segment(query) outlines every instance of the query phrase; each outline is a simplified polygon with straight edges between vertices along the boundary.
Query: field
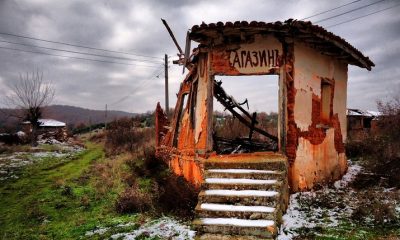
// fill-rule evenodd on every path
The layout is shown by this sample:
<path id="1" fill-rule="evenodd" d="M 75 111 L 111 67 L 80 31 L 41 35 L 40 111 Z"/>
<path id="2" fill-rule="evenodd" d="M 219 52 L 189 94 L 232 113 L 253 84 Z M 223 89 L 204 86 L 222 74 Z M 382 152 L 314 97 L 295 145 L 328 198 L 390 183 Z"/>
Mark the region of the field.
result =
<path id="1" fill-rule="evenodd" d="M 193 209 L 197 201 L 197 194 L 183 179 L 170 174 L 165 164 L 154 159 L 153 129 L 144 127 L 132 129 L 132 122 L 125 119 L 111 124 L 108 133 L 98 132 L 81 136 L 73 142 L 66 144 L 57 143 L 40 145 L 34 148 L 27 146 L 0 147 L 0 239 L 145 239 L 150 240 L 173 239 L 177 240 L 194 239 L 195 232 L 190 230 L 190 221 L 194 216 Z M 292 194 L 290 198 L 290 204 L 280 230 L 279 240 L 320 239 L 400 239 L 400 194 L 398 176 L 399 159 L 398 150 L 396 140 L 385 138 L 369 138 L 362 142 L 348 143 L 349 168 L 347 174 L 340 180 L 332 184 L 325 185 L 308 192 Z"/>
<path id="2" fill-rule="evenodd" d="M 120 155 L 114 158 L 106 157 L 102 144 L 86 141 L 84 149 L 68 151 L 53 145 L 42 145 L 34 152 L 4 153 L 0 155 L 3 162 L 10 159 L 17 154 L 18 161 L 24 161 L 26 165 L 14 166 L 12 174 L 0 181 L 0 239 L 104 239 L 116 234 L 115 238 L 121 238 L 143 225 L 149 227 L 160 222 L 172 224 L 171 229 L 163 234 L 189 234 L 187 226 L 180 226 L 178 222 L 170 218 L 164 218 L 158 219 L 151 215 L 135 213 L 131 214 L 120 214 L 115 211 L 115 203 L 120 193 L 126 188 L 125 177 L 129 175 L 129 169 L 125 163 L 128 157 L 127 155 Z M 3 171 L 10 173 L 9 169 Z"/>

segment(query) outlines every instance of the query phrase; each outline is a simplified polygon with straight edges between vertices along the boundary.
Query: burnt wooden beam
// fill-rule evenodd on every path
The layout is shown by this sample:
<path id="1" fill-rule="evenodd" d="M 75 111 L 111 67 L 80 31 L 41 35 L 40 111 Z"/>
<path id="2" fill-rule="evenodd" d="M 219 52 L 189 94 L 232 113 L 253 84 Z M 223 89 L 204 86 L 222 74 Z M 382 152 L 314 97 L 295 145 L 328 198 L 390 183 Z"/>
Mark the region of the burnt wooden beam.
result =
<path id="1" fill-rule="evenodd" d="M 249 134 L 249 140 L 251 141 L 254 130 L 254 129 L 256 122 L 257 113 L 255 111 L 252 116 L 251 126 Z"/>
<path id="2" fill-rule="evenodd" d="M 217 100 L 225 102 L 223 105 L 226 107 L 227 106 L 232 109 L 236 107 L 250 119 L 252 119 L 252 117 L 250 113 L 249 113 L 238 104 L 235 99 L 232 98 L 234 97 L 228 96 L 228 95 L 222 87 L 221 84 L 221 82 L 218 82 L 214 81 L 214 94 L 219 96 L 218 97 Z"/>
<path id="3" fill-rule="evenodd" d="M 264 136 L 267 137 L 276 142 L 279 141 L 277 137 L 267 132 L 266 131 L 255 126 L 253 126 L 252 121 L 247 120 L 247 119 L 240 114 L 234 109 L 235 107 L 242 111 L 249 119 L 252 119 L 252 117 L 247 111 L 240 107 L 233 98 L 228 96 L 222 87 L 218 82 L 214 81 L 214 95 L 217 100 L 240 121 L 249 128 L 254 130 L 254 131 L 259 133 Z M 232 105 L 232 103 L 236 103 L 238 105 Z"/>

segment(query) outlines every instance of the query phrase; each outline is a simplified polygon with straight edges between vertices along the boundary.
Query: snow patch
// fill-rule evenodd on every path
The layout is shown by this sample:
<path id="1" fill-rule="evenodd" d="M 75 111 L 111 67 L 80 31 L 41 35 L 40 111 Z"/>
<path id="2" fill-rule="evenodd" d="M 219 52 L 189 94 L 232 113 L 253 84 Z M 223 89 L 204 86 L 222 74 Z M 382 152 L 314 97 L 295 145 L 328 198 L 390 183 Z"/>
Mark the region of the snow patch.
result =
<path id="1" fill-rule="evenodd" d="M 278 181 L 276 180 L 264 180 L 254 179 L 236 178 L 206 178 L 205 181 L 206 183 L 223 184 L 255 184 L 259 185 L 264 184 L 274 184 Z"/>
<path id="2" fill-rule="evenodd" d="M 274 225 L 274 221 L 270 220 L 249 220 L 245 219 L 229 218 L 200 218 L 201 222 L 206 225 L 227 225 L 231 226 L 250 227 L 267 227 L 272 226 Z"/>
<path id="3" fill-rule="evenodd" d="M 278 194 L 279 193 L 275 191 L 255 190 L 220 190 L 215 189 L 211 190 L 205 190 L 205 195 L 209 195 L 228 196 L 242 196 L 257 197 L 255 196 L 264 197 L 270 197 L 274 196 Z"/>
<path id="4" fill-rule="evenodd" d="M 245 169 L 210 169 L 207 171 L 215 173 L 239 173 L 237 174 L 244 173 L 261 173 L 270 174 L 277 173 L 277 171 L 267 170 L 263 170 Z"/>
<path id="5" fill-rule="evenodd" d="M 98 229 L 94 229 L 96 230 L 89 231 L 85 233 L 85 236 L 92 236 L 96 234 L 101 235 L 102 235 L 108 231 L 110 229 L 108 228 L 100 228 Z"/>
<path id="6" fill-rule="evenodd" d="M 59 158 L 64 157 L 70 154 L 65 153 L 51 152 L 36 152 L 32 154 L 33 157 L 38 158 L 45 158 L 50 157 Z"/>
<path id="7" fill-rule="evenodd" d="M 359 174 L 362 169 L 363 168 L 359 165 L 351 164 L 351 160 L 348 160 L 350 165 L 348 168 L 347 172 L 342 178 L 342 179 L 335 182 L 334 185 L 336 189 L 341 189 L 347 187 L 349 183 L 353 181 L 358 174 Z"/>
<path id="8" fill-rule="evenodd" d="M 280 232 L 277 239 L 280 240 L 288 240 L 292 239 L 298 235 L 297 230 L 301 228 L 314 228 L 318 226 L 323 227 L 333 227 L 338 226 L 340 219 L 345 219 L 351 216 L 353 209 L 352 204 L 354 201 L 353 195 L 356 193 L 349 187 L 349 183 L 351 183 L 362 169 L 362 167 L 348 160 L 349 166 L 347 173 L 339 180 L 334 183 L 334 188 L 330 188 L 326 187 L 318 191 L 302 192 L 291 194 L 287 211 L 282 218 L 283 222 L 280 228 Z M 342 202 L 344 206 L 340 207 L 336 203 L 332 207 L 327 203 L 325 198 L 337 203 Z M 327 205 L 321 206 L 318 204 L 311 204 L 311 201 L 318 200 Z"/>
<path id="9" fill-rule="evenodd" d="M 250 206 L 232 205 L 220 204 L 202 203 L 200 207 L 205 210 L 218 211 L 223 211 L 242 212 L 262 212 L 271 213 L 275 211 L 275 208 L 263 206 Z"/>
<path id="10" fill-rule="evenodd" d="M 193 231 L 187 226 L 174 219 L 166 217 L 156 220 L 150 222 L 142 226 L 138 229 L 132 232 L 128 233 L 118 233 L 111 236 L 111 239 L 118 239 L 133 240 L 141 236 L 148 238 L 153 238 L 157 237 L 164 240 L 193 240 L 195 236 L 195 231 Z"/>
<path id="11" fill-rule="evenodd" d="M 11 154 L 0 154 L 0 181 L 11 179 L 17 179 L 20 169 L 28 165 L 34 164 L 46 158 L 50 158 L 54 159 L 59 158 L 68 158 L 84 150 L 85 149 L 81 147 L 76 145 L 69 145 L 65 143 L 57 145 L 61 148 L 59 152 L 53 152 L 45 151 L 39 147 L 37 148 L 32 148 L 32 150 L 36 150 L 38 152 L 15 152 Z"/>

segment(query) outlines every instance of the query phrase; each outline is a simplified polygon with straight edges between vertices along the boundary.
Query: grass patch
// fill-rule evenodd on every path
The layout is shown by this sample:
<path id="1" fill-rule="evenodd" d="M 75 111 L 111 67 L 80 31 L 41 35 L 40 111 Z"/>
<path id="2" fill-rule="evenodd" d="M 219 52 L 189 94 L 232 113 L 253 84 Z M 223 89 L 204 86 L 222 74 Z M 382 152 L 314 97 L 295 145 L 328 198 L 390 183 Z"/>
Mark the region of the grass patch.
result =
<path id="1" fill-rule="evenodd" d="M 3 182 L 0 188 L 0 239 L 75 239 L 82 238 L 88 230 L 92 230 L 99 226 L 114 226 L 128 222 L 135 221 L 137 216 L 133 215 L 119 216 L 114 209 L 114 203 L 118 195 L 125 187 L 123 176 L 127 170 L 123 163 L 123 157 L 112 159 L 105 158 L 103 148 L 100 144 L 87 143 L 87 150 L 70 157 L 54 158 L 46 158 L 23 169 L 21 173 L 20 179 Z M 97 237 L 91 235 L 91 240 Z M 127 230 L 135 227 L 129 226 Z"/>
<path id="2" fill-rule="evenodd" d="M 357 224 L 347 221 L 343 221 L 339 226 L 331 227 L 302 228 L 301 228 L 296 231 L 300 234 L 294 239 L 309 239 L 332 240 L 365 240 L 388 239 L 399 239 L 396 237 L 400 236 L 400 226 L 395 224 L 391 224 L 378 226 L 368 226 Z"/>

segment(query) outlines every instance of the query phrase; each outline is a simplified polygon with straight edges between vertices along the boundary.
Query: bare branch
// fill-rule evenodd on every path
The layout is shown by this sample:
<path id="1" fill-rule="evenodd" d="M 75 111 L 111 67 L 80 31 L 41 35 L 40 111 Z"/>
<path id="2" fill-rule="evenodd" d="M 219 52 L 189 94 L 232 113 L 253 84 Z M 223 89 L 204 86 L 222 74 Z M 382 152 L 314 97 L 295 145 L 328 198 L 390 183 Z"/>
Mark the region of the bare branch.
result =
<path id="1" fill-rule="evenodd" d="M 42 116 L 42 109 L 46 106 L 51 103 L 55 95 L 55 91 L 51 83 L 46 83 L 43 79 L 43 73 L 37 70 L 30 74 L 26 73 L 27 75 L 19 74 L 19 80 L 15 81 L 13 85 L 10 85 L 11 93 L 5 97 L 5 103 L 10 107 L 11 107 L 17 110 L 14 112 L 21 112 L 24 120 L 28 121 L 31 123 L 34 133 L 38 125 L 38 121 Z M 35 144 L 36 142 L 36 136 L 33 136 L 32 143 Z"/>

